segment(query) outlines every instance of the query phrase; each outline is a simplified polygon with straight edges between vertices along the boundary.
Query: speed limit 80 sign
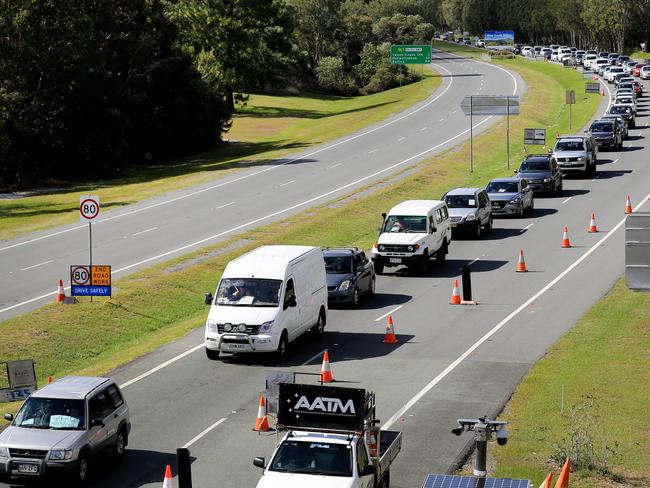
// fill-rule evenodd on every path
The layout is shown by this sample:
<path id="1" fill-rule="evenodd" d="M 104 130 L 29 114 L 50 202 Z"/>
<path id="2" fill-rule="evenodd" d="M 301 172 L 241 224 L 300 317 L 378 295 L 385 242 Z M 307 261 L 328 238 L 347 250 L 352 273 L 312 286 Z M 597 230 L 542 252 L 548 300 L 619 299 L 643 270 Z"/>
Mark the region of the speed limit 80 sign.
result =
<path id="1" fill-rule="evenodd" d="M 80 220 L 92 222 L 98 217 L 100 209 L 100 200 L 98 195 L 81 195 L 80 198 Z"/>

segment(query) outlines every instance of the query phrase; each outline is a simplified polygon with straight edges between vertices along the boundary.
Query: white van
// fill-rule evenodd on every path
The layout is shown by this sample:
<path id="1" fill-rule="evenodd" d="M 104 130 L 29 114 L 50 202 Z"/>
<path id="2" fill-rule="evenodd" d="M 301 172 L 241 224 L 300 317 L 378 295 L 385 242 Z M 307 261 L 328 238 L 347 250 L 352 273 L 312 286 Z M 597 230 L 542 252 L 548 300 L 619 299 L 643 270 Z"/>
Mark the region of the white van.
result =
<path id="1" fill-rule="evenodd" d="M 275 352 L 280 360 L 286 356 L 289 343 L 306 332 L 312 331 L 318 336 L 322 335 L 326 324 L 328 296 L 323 252 L 320 247 L 285 245 L 260 247 L 228 263 L 221 278 L 214 297 L 210 293 L 206 294 L 206 304 L 211 305 L 205 328 L 205 345 L 207 358 L 216 359 L 221 352 L 239 353 L 258 352 Z"/>
<path id="2" fill-rule="evenodd" d="M 442 201 L 432 200 L 413 200 L 403 202 L 392 208 L 388 214 L 383 214 L 383 224 L 377 242 L 372 248 L 371 255 L 376 274 L 382 274 L 385 267 L 408 266 L 411 271 L 425 272 L 428 268 L 431 258 L 435 257 L 436 261 L 440 263 L 444 262 L 451 239 L 451 231 L 450 220 L 446 203 Z"/>

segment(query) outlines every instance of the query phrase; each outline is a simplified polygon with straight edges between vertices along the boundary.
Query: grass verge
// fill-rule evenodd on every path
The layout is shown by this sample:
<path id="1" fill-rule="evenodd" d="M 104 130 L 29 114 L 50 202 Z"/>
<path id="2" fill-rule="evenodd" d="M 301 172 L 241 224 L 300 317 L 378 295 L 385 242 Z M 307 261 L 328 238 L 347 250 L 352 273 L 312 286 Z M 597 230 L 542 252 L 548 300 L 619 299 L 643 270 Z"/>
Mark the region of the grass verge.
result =
<path id="1" fill-rule="evenodd" d="M 202 301 L 202 293 L 214 289 L 226 262 L 246 250 L 265 244 L 357 245 L 367 249 L 374 240 L 380 213 L 406 198 L 437 198 L 449 188 L 457 186 L 483 186 L 489 179 L 509 173 L 505 164 L 505 121 L 501 120 L 474 140 L 475 172 L 468 174 L 469 146 L 467 142 L 424 161 L 406 178 L 388 178 L 372 193 L 360 189 L 333 202 L 315 207 L 277 223 L 260 228 L 241 236 L 234 236 L 228 241 L 150 268 L 116 281 L 117 292 L 110 301 L 83 302 L 72 306 L 47 305 L 38 310 L 0 323 L 0 357 L 6 359 L 33 357 L 36 363 L 37 374 L 41 381 L 49 374 L 59 376 L 73 372 L 103 373 L 187 332 L 203 324 L 207 313 Z M 523 100 L 520 116 L 511 117 L 511 133 L 523 135 L 524 127 L 546 127 L 549 133 L 567 132 L 568 118 L 563 102 L 565 89 L 581 89 L 584 83 L 579 73 L 546 63 L 537 63 L 521 59 L 504 62 L 503 66 L 517 70 L 526 82 L 528 91 Z M 574 112 L 574 123 L 581 125 L 586 123 L 599 105 L 599 97 L 591 95 L 586 98 L 579 97 Z M 523 157 L 522 137 L 512 136 L 510 150 L 514 162 Z"/>
<path id="2" fill-rule="evenodd" d="M 510 424 L 511 440 L 506 447 L 491 450 L 497 465 L 497 475 L 530 478 L 536 487 L 552 469 L 559 470 L 557 462 L 548 462 L 553 458 L 564 457 L 566 446 L 574 446 L 572 457 L 580 456 L 585 464 L 592 463 L 592 469 L 573 467 L 571 488 L 635 486 L 650 487 L 650 452 L 645 448 L 650 442 L 650 433 L 647 428 L 648 422 L 650 371 L 650 295 L 629 291 L 622 278 L 610 292 L 581 319 L 532 369 L 517 389 L 503 416 Z M 565 387 L 564 412 L 561 411 L 561 391 Z"/>
<path id="3" fill-rule="evenodd" d="M 635 60 L 643 60 L 650 59 L 650 53 L 648 52 L 641 51 L 637 51 L 630 54 L 630 59 Z"/>
<path id="4" fill-rule="evenodd" d="M 77 221 L 80 195 L 90 193 L 100 194 L 104 209 L 127 205 L 171 191 L 213 180 L 243 168 L 267 164 L 270 159 L 282 157 L 301 148 L 307 148 L 342 136 L 378 122 L 427 98 L 441 84 L 441 78 L 432 70 L 426 69 L 420 82 L 367 96 L 345 97 L 312 93 L 296 95 L 251 95 L 249 102 L 238 110 L 233 119 L 233 125 L 227 136 L 232 142 L 222 145 L 207 153 L 190 157 L 186 160 L 148 166 L 131 166 L 121 178 L 87 183 L 69 184 L 58 190 L 21 198 L 0 199 L 0 241 L 35 231 Z"/>

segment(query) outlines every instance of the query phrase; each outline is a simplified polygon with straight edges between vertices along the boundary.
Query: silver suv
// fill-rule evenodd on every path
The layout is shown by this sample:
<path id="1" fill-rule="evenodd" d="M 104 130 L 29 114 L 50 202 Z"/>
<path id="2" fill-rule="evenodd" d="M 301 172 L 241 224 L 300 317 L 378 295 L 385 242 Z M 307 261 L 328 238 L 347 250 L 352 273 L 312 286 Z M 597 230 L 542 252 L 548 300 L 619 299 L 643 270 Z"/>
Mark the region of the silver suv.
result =
<path id="1" fill-rule="evenodd" d="M 563 174 L 579 171 L 592 175 L 596 173 L 598 147 L 590 134 L 581 135 L 563 136 L 557 138 L 552 154 L 555 158 L 559 167 Z"/>
<path id="2" fill-rule="evenodd" d="M 443 199 L 447 204 L 452 232 L 464 231 L 469 232 L 477 238 L 481 237 L 481 229 L 483 228 L 487 231 L 492 230 L 493 221 L 490 201 L 487 194 L 484 189 L 476 188 L 457 188 L 451 190 L 444 195 Z"/>
<path id="3" fill-rule="evenodd" d="M 25 402 L 15 418 L 10 413 L 3 416 L 12 423 L 0 435 L 0 476 L 12 479 L 19 478 L 23 480 L 54 476 L 60 474 L 68 476 L 74 484 L 83 484 L 88 477 L 90 464 L 95 454 L 110 448 L 117 459 L 122 458 L 131 427 L 128 406 L 116 383 L 112 379 L 93 377 L 71 377 L 60 379 L 33 393 Z"/>

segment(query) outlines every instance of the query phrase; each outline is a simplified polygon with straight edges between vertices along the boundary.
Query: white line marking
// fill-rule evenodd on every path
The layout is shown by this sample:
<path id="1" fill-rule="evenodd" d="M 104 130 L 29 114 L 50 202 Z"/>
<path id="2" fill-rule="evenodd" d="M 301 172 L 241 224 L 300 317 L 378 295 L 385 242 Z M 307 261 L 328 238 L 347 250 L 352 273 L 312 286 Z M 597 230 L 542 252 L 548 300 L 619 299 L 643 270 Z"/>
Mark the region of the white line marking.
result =
<path id="1" fill-rule="evenodd" d="M 404 140 L 405 138 L 406 137 L 401 137 L 396 141 L 399 142 L 400 142 Z"/>
<path id="2" fill-rule="evenodd" d="M 560 203 L 564 204 L 571 200 L 574 197 L 572 196 L 570 197 L 569 197 Z"/>
<path id="3" fill-rule="evenodd" d="M 312 156 L 355 140 L 394 124 L 423 110 L 445 95 L 453 84 L 454 78 L 452 74 L 444 66 L 432 63 L 432 66 L 436 66 L 447 72 L 450 76 L 449 83 L 443 91 L 423 105 L 406 114 L 367 131 L 318 149 L 314 151 L 252 173 L 224 182 L 161 202 L 113 216 L 95 222 L 95 225 L 105 222 L 142 212 L 154 208 L 181 200 L 252 177 Z M 17 247 L 80 229 L 86 229 L 87 225 L 81 225 L 59 231 L 10 245 L 0 248 L 0 252 Z"/>
<path id="4" fill-rule="evenodd" d="M 206 435 L 211 431 L 220 425 L 228 419 L 226 418 L 222 418 L 207 428 L 199 434 L 186 443 L 183 447 L 184 448 L 188 448 L 197 441 L 199 440 Z"/>
<path id="5" fill-rule="evenodd" d="M 368 150 L 368 154 L 373 154 L 371 153 L 377 152 L 377 149 L 373 149 L 369 151 Z"/>
<path id="6" fill-rule="evenodd" d="M 426 126 L 422 128 L 421 127 L 420 131 L 424 131 L 428 128 Z"/>
<path id="7" fill-rule="evenodd" d="M 452 115 L 458 112 L 456 111 L 458 110 L 454 110 L 452 113 Z"/>
<path id="8" fill-rule="evenodd" d="M 619 158 L 615 159 L 612 163 L 612 164 L 616 164 L 619 160 Z"/>
<path id="9" fill-rule="evenodd" d="M 481 258 L 479 257 L 477 258 L 476 258 L 470 262 L 469 261 L 468 266 L 470 266 L 475 263 L 479 261 Z"/>
<path id="10" fill-rule="evenodd" d="M 377 322 L 385 318 L 394 313 L 403 307 L 403 305 L 401 305 L 382 315 L 373 321 Z"/>
<path id="11" fill-rule="evenodd" d="M 529 229 L 530 228 L 534 225 L 534 223 L 530 223 L 530 224 L 523 228 L 522 231 L 522 232 Z"/>
<path id="12" fill-rule="evenodd" d="M 337 163 L 331 166 L 330 165 L 328 169 L 332 169 L 342 165 L 344 163 Z"/>
<path id="13" fill-rule="evenodd" d="M 511 313 L 471 346 L 426 385 L 392 416 L 388 420 L 381 428 L 385 430 L 389 428 L 426 394 L 456 368 L 473 352 L 486 341 L 495 334 L 522 311 L 557 283 L 565 276 L 575 268 L 619 229 L 626 222 L 624 217 L 617 225 L 573 263 L 550 282 Z M 635 213 L 650 197 L 650 193 L 645 199 L 634 208 Z"/>
<path id="14" fill-rule="evenodd" d="M 158 227 L 153 227 L 148 229 L 132 234 L 133 237 L 136 236 L 152 231 L 158 229 Z"/>
<path id="15" fill-rule="evenodd" d="M 590 181 L 596 181 L 599 177 L 599 175 L 597 175 Z"/>
<path id="16" fill-rule="evenodd" d="M 232 205 L 236 203 L 237 202 L 233 201 L 228 203 L 215 207 L 215 209 L 221 209 Z"/>
<path id="17" fill-rule="evenodd" d="M 444 120 L 444 118 L 442 118 L 438 121 L 441 122 L 445 121 Z"/>
<path id="18" fill-rule="evenodd" d="M 23 268 L 20 269 L 20 271 L 25 271 L 31 269 L 47 264 L 54 262 L 54 260 L 49 260 L 44 262 L 43 262 L 30 266 Z"/>
<path id="19" fill-rule="evenodd" d="M 296 182 L 295 178 L 294 180 L 291 180 L 280 185 L 280 187 L 283 187 L 291 184 L 295 182 Z"/>
<path id="20" fill-rule="evenodd" d="M 304 366 L 309 364 L 314 360 L 324 355 L 325 350 L 322 350 L 301 364 L 301 366 Z"/>
<path id="21" fill-rule="evenodd" d="M 178 355 L 145 372 L 126 382 L 120 385 L 120 388 L 125 388 L 145 378 L 187 356 L 191 354 L 204 347 L 203 342 Z"/>

